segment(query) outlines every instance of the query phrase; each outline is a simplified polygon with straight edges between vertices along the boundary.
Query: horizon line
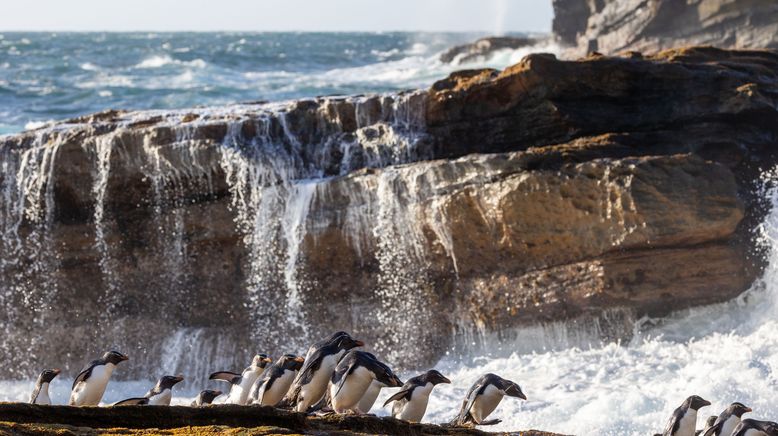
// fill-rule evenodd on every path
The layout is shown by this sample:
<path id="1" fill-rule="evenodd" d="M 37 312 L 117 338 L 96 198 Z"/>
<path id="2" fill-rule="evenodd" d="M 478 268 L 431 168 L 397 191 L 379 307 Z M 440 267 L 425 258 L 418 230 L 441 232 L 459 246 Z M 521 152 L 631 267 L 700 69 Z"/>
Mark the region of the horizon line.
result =
<path id="1" fill-rule="evenodd" d="M 21 29 L 5 30 L 0 28 L 0 33 L 302 33 L 372 33 L 376 34 L 391 33 L 443 33 L 466 34 L 470 33 L 479 34 L 485 34 L 497 36 L 501 36 L 520 33 L 527 34 L 536 34 L 551 35 L 551 30 L 542 31 L 536 30 L 512 30 L 501 32 L 495 32 L 492 30 L 147 30 L 76 30 L 72 29 L 52 30 L 41 30 Z"/>

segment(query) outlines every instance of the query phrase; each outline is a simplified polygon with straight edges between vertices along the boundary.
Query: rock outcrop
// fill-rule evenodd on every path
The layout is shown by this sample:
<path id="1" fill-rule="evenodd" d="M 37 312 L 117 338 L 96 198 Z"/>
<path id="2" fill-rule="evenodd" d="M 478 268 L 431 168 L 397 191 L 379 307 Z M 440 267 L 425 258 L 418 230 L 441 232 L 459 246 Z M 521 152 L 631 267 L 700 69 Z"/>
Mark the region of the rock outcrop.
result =
<path id="1" fill-rule="evenodd" d="M 575 48 L 570 56 L 582 55 L 594 51 L 610 54 L 626 51 L 654 52 L 684 45 L 711 45 L 723 48 L 777 48 L 778 42 L 778 4 L 771 0 L 692 0 L 686 1 L 664 0 L 553 0 L 554 14 L 553 31 L 560 41 Z"/>
<path id="2" fill-rule="evenodd" d="M 526 37 L 488 37 L 479 39 L 474 42 L 453 47 L 440 55 L 440 62 L 449 63 L 455 62 L 459 64 L 470 62 L 478 59 L 487 57 L 497 51 L 502 50 L 514 50 L 536 44 L 539 39 Z"/>
<path id="3" fill-rule="evenodd" d="M 0 212 L 2 260 L 2 348 L 11 357 L 42 349 L 72 372 L 104 347 L 117 346 L 134 360 L 116 376 L 147 374 L 150 368 L 202 377 L 215 369 L 240 368 L 253 352 L 302 351 L 309 342 L 337 329 L 351 330 L 394 365 L 409 367 L 434 362 L 459 337 L 578 317 L 596 318 L 604 311 L 620 307 L 634 314 L 663 315 L 674 309 L 726 300 L 744 291 L 761 271 L 752 231 L 764 210 L 755 191 L 761 172 L 778 162 L 772 149 L 778 134 L 778 55 L 773 52 L 688 48 L 651 56 L 595 57 L 565 62 L 548 55 L 533 55 L 504 71 L 484 70 L 456 73 L 424 92 L 165 112 L 106 112 L 6 138 L 0 144 L 0 189 L 7 201 Z M 20 357 L 17 366 L 28 375 L 44 363 Z M 25 335 L 45 324 L 49 335 Z"/>

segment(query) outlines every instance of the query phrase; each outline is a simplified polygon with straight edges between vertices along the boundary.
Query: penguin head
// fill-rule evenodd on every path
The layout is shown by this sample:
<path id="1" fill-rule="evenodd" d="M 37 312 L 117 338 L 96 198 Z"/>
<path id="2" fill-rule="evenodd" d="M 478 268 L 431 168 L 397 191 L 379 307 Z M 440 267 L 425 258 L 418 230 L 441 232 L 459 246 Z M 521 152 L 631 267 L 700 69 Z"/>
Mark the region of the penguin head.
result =
<path id="1" fill-rule="evenodd" d="M 40 374 L 38 379 L 40 384 L 41 383 L 51 383 L 51 382 L 56 376 L 60 374 L 61 370 L 59 369 L 44 369 Z"/>
<path id="2" fill-rule="evenodd" d="M 278 361 L 278 365 L 282 368 L 286 370 L 298 371 L 301 369 L 304 362 L 304 358 L 293 354 L 284 354 Z"/>
<path id="3" fill-rule="evenodd" d="M 732 415 L 741 418 L 744 413 L 752 412 L 752 409 L 738 402 L 734 402 L 729 406 L 727 411 Z"/>
<path id="4" fill-rule="evenodd" d="M 269 356 L 263 353 L 259 354 L 255 355 L 252 361 L 252 366 L 260 368 L 265 368 L 268 364 L 272 363 L 272 359 L 268 357 Z"/>
<path id="5" fill-rule="evenodd" d="M 763 421 L 760 427 L 762 432 L 766 433 L 769 436 L 778 436 L 778 423 L 775 422 Z"/>
<path id="6" fill-rule="evenodd" d="M 343 332 L 339 332 L 339 335 L 335 337 L 335 343 L 338 349 L 345 350 L 350 350 L 354 348 L 364 346 L 364 342 L 357 340 L 353 338 L 347 333 Z"/>
<path id="7" fill-rule="evenodd" d="M 108 351 L 102 356 L 103 360 L 107 363 L 111 363 L 115 365 L 123 361 L 129 360 L 127 356 L 117 351 Z"/>
<path id="8" fill-rule="evenodd" d="M 527 400 L 526 395 L 522 391 L 519 385 L 512 381 L 505 379 L 500 378 L 498 383 L 496 387 L 506 395 L 509 396 Z"/>
<path id="9" fill-rule="evenodd" d="M 426 382 L 431 383 L 434 385 L 441 384 L 449 384 L 452 382 L 438 371 L 433 369 L 426 372 L 423 376 Z"/>
<path id="10" fill-rule="evenodd" d="M 688 397 L 684 404 L 688 409 L 697 410 L 703 407 L 711 405 L 710 402 L 696 395 Z"/>
<path id="11" fill-rule="evenodd" d="M 706 421 L 705 427 L 708 428 L 713 426 L 718 418 L 718 416 L 712 415 L 708 417 L 708 418 Z"/>
<path id="12" fill-rule="evenodd" d="M 200 397 L 203 403 L 210 404 L 214 399 L 220 395 L 222 395 L 222 391 L 218 390 L 204 390 L 200 392 Z"/>
<path id="13" fill-rule="evenodd" d="M 166 375 L 159 379 L 157 385 L 162 389 L 171 389 L 175 385 L 180 382 L 184 380 L 184 378 L 182 375 L 176 376 L 172 376 Z"/>

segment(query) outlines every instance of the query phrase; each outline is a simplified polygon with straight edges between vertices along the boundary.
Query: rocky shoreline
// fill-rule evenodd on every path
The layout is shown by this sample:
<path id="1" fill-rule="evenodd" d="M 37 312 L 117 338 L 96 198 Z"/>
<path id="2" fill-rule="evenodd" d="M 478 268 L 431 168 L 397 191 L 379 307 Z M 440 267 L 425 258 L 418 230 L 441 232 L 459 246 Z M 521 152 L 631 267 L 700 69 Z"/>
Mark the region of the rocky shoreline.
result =
<path id="1" fill-rule="evenodd" d="M 469 435 L 508 434 L 520 436 L 555 436 L 555 434 L 531 430 L 507 433 L 489 433 L 475 429 L 425 424 L 415 424 L 386 417 L 364 416 L 337 416 L 311 417 L 301 413 L 289 412 L 269 407 L 220 405 L 197 408 L 177 406 L 72 407 L 68 406 L 44 406 L 14 403 L 0 403 L 0 433 L 6 435 L 23 435 L 42 434 L 61 435 L 136 434 L 213 434 L 292 435 L 330 434 L 347 436 L 356 435 Z"/>

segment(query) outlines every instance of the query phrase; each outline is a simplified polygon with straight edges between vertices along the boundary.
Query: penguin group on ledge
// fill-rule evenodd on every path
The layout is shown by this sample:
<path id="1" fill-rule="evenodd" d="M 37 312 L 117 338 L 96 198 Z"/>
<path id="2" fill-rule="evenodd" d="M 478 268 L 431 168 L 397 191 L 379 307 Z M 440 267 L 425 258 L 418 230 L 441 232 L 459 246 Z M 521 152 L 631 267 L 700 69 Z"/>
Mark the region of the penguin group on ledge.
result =
<path id="1" fill-rule="evenodd" d="M 304 357 L 287 354 L 274 361 L 265 354 L 256 355 L 249 366 L 240 373 L 221 371 L 212 373 L 208 379 L 229 383 L 229 389 L 225 403 L 241 405 L 257 404 L 308 413 L 367 414 L 372 408 L 382 388 L 401 388 L 384 403 L 384 408 L 392 403 L 392 416 L 405 421 L 420 422 L 424 417 L 432 390 L 436 385 L 452 382 L 437 370 L 432 369 L 403 383 L 388 366 L 370 353 L 354 349 L 365 345 L 345 332 L 339 332 L 312 345 Z M 471 387 L 463 401 L 460 411 L 451 424 L 460 426 L 491 425 L 499 423 L 498 419 L 487 419 L 505 396 L 527 399 L 518 384 L 493 374 L 485 374 Z M 129 358 L 118 351 L 109 351 L 83 368 L 73 382 L 69 406 L 97 406 L 101 401 L 113 371 L 118 364 Z M 170 405 L 173 387 L 185 377 L 166 375 L 159 379 L 158 383 L 142 397 L 129 398 L 111 405 Z M 40 374 L 30 399 L 32 404 L 51 404 L 48 390 L 50 382 L 61 372 L 57 369 L 47 369 Z M 219 390 L 203 390 L 190 405 L 194 407 L 207 406 L 224 393 Z"/>
<path id="2" fill-rule="evenodd" d="M 717 416 L 711 416 L 707 419 L 703 430 L 697 430 L 697 413 L 700 408 L 710 406 L 710 402 L 696 395 L 689 397 L 675 410 L 668 423 L 663 434 L 659 436 L 778 436 L 778 424 L 774 422 L 741 418 L 745 413 L 752 412 L 752 409 L 738 402 L 733 403 Z"/>

